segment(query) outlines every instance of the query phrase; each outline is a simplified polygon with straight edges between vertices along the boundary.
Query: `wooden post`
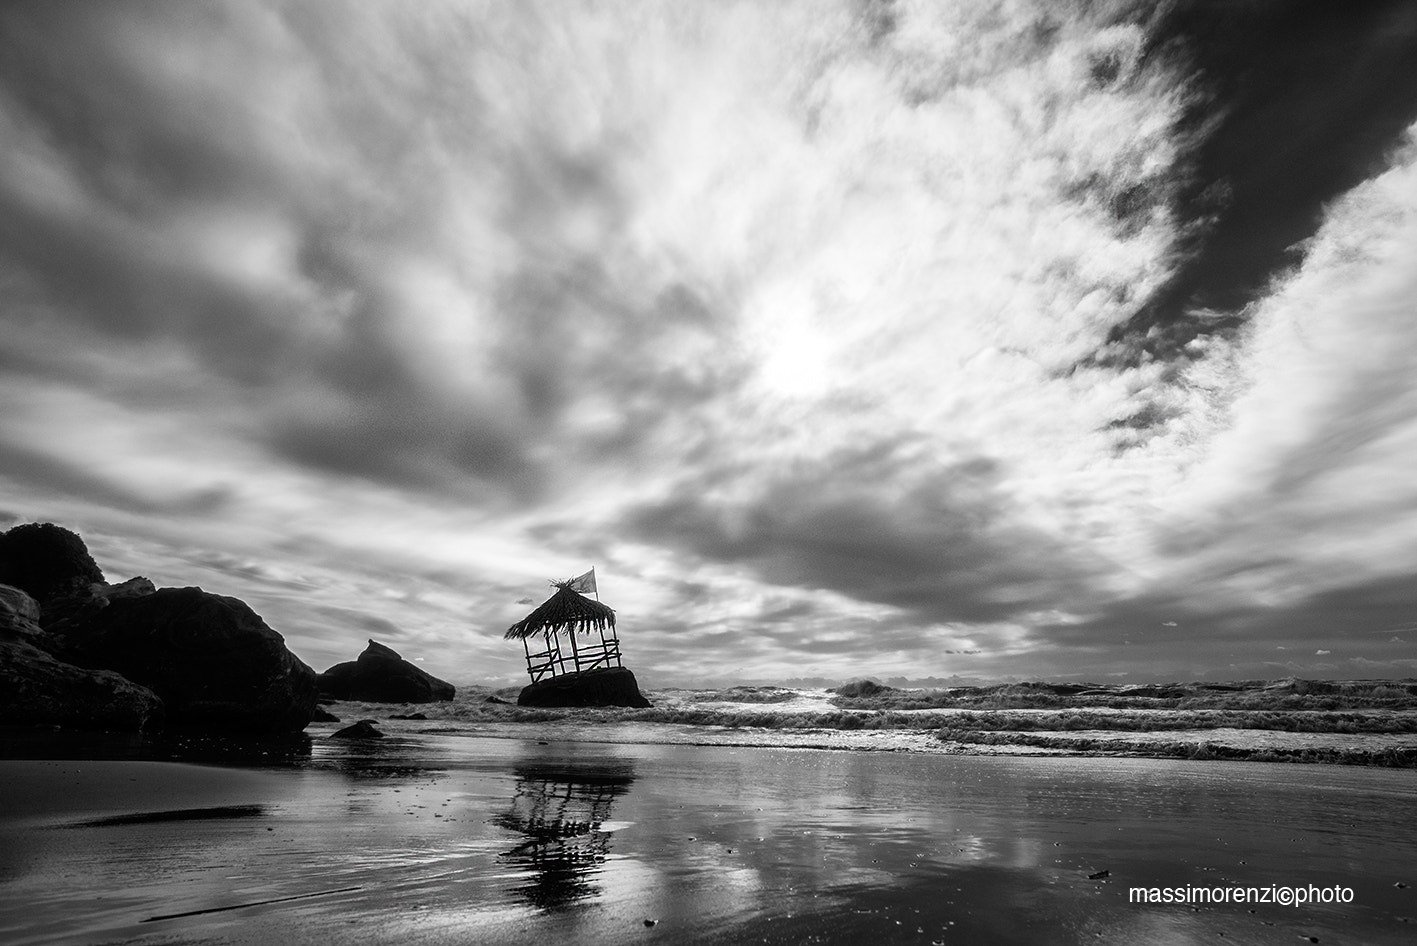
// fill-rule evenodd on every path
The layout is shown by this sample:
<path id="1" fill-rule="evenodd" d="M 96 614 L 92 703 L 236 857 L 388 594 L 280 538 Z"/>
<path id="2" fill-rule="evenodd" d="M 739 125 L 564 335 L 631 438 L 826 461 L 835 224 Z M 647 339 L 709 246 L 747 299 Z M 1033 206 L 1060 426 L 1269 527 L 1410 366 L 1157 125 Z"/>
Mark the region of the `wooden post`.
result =
<path id="1" fill-rule="evenodd" d="M 575 636 L 576 630 L 573 626 L 567 629 L 568 636 L 570 640 L 573 657 L 573 662 L 576 672 L 580 672 L 581 666 Z"/>

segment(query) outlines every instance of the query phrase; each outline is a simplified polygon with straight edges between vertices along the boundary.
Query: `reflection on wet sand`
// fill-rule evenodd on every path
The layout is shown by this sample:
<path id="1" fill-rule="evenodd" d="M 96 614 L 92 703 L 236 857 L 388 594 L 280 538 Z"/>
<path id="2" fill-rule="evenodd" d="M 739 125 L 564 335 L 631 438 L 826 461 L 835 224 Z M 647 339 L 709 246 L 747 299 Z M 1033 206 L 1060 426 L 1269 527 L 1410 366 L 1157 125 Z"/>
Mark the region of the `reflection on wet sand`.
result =
<path id="1" fill-rule="evenodd" d="M 314 760 L 316 767 L 337 772 L 357 782 L 390 783 L 446 774 L 452 762 L 451 752 L 442 747 L 433 748 L 413 740 L 388 738 L 379 740 L 356 740 L 344 745 L 323 744 L 319 746 Z"/>
<path id="2" fill-rule="evenodd" d="M 530 876 L 514 891 L 532 905 L 546 912 L 561 911 L 576 903 L 596 898 L 601 893 L 595 878 L 607 861 L 612 833 L 606 829 L 616 799 L 626 794 L 634 780 L 634 768 L 628 760 L 611 760 L 575 762 L 569 760 L 525 762 L 515 765 L 516 790 L 510 809 L 492 819 L 495 825 L 524 835 L 526 840 L 501 855 L 505 862 L 524 868 Z"/>

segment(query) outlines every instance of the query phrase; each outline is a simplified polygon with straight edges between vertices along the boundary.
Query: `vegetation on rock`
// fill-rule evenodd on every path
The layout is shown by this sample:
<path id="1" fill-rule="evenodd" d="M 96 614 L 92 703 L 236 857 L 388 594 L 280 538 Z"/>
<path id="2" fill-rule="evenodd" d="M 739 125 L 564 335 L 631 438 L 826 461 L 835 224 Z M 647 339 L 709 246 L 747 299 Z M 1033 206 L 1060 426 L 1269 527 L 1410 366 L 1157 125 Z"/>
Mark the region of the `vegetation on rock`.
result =
<path id="1" fill-rule="evenodd" d="M 50 599 L 84 590 L 91 582 L 103 582 L 105 577 L 78 534 L 52 523 L 28 523 L 15 526 L 0 535 L 0 583 L 20 588 L 42 604 Z"/>

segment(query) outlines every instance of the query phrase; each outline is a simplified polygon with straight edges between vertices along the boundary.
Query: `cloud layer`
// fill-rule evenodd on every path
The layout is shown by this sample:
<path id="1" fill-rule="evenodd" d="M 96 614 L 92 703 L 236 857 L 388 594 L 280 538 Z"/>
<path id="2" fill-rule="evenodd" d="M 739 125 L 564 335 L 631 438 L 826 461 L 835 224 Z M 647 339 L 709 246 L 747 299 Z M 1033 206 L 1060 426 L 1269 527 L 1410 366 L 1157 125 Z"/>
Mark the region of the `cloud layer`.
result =
<path id="1" fill-rule="evenodd" d="M 566 3 L 8 5 L 0 16 L 0 390 L 0 477 L 12 519 L 54 519 L 84 532 L 106 571 L 242 595 L 317 666 L 348 658 L 374 635 L 458 679 L 515 679 L 521 660 L 499 640 L 543 582 L 597 566 L 635 668 L 655 679 L 856 675 L 1097 676 L 1410 675 L 1417 653 L 1392 630 L 1412 622 L 1417 500 L 1405 474 L 1417 452 L 1410 258 L 1417 239 L 1417 117 L 1393 94 L 1368 116 L 1318 82 L 1278 82 L 1295 60 L 1281 43 L 1241 66 L 1202 4 L 1016 2 L 992 4 Z M 1389 4 L 1340 23 L 1346 37 L 1384 63 L 1417 41 L 1411 19 Z M 1321 25 L 1275 8 L 1230 25 L 1320 44 Z M 1343 154 L 1278 197 L 1264 186 L 1304 163 L 1304 141 Z M 1279 145 L 1245 165 L 1246 114 L 1276 116 L 1258 129 Z M 1213 262 L 1238 244 L 1252 248 L 1243 272 Z M 1363 66 L 1323 47 L 1339 77 Z"/>

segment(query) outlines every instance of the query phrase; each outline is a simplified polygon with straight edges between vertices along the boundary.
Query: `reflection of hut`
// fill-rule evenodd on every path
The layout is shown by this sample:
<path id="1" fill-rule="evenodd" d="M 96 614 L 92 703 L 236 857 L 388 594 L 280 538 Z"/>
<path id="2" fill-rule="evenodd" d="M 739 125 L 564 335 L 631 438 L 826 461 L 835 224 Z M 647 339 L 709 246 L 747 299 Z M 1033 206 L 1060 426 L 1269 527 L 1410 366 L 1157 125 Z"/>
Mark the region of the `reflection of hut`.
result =
<path id="1" fill-rule="evenodd" d="M 557 590 L 551 597 L 505 633 L 506 639 L 522 639 L 529 673 L 534 684 L 546 677 L 622 666 L 618 637 L 615 632 L 615 611 L 600 602 L 586 597 L 572 587 L 581 579 L 555 583 Z M 589 636 L 592 631 L 598 633 L 599 640 L 587 639 L 577 640 L 577 635 Z M 537 647 L 546 649 L 532 652 L 532 639 L 538 640 Z M 569 650 L 562 649 L 563 638 Z"/>
<path id="2" fill-rule="evenodd" d="M 525 764 L 516 766 L 517 788 L 510 810 L 492 819 L 494 824 L 522 835 L 526 840 L 501 857 L 529 872 L 528 881 L 515 889 L 532 904 L 550 912 L 580 901 L 596 898 L 600 891 L 594 879 L 607 862 L 611 835 L 603 826 L 609 821 L 614 800 L 627 792 L 635 777 L 630 763 L 608 760 L 590 766 L 573 763 Z"/>

